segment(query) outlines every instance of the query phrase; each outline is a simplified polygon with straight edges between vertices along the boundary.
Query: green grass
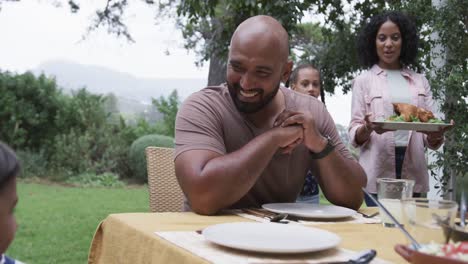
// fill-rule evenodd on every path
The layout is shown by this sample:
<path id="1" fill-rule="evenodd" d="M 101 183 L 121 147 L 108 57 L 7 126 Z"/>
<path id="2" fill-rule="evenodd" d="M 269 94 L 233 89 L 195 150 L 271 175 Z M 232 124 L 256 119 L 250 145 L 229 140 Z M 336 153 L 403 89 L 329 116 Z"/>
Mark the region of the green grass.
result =
<path id="1" fill-rule="evenodd" d="M 19 226 L 15 239 L 6 254 L 27 263 L 45 263 L 49 264 L 56 263 L 87 263 L 88 250 L 95 230 L 101 220 L 111 213 L 134 212 L 149 212 L 147 188 L 143 186 L 132 188 L 106 189 L 94 188 L 76 188 L 53 185 L 30 183 L 18 183 L 19 203 L 16 210 L 16 216 Z"/>
<path id="2" fill-rule="evenodd" d="M 321 189 L 319 191 L 320 202 L 318 203 L 327 205 L 331 204 L 325 197 Z"/>

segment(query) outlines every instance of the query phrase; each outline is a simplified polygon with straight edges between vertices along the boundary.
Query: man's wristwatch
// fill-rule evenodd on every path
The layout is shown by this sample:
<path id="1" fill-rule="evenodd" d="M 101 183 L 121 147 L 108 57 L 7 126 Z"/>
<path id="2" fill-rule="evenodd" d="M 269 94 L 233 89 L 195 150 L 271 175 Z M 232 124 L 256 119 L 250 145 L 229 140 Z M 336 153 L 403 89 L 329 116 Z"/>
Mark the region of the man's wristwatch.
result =
<path id="1" fill-rule="evenodd" d="M 311 155 L 312 159 L 320 159 L 325 157 L 334 150 L 335 146 L 334 146 L 332 141 L 330 137 L 328 136 L 325 138 L 327 139 L 327 143 L 324 149 L 321 151 L 317 153 L 315 153 L 311 151 L 309 151 Z"/>

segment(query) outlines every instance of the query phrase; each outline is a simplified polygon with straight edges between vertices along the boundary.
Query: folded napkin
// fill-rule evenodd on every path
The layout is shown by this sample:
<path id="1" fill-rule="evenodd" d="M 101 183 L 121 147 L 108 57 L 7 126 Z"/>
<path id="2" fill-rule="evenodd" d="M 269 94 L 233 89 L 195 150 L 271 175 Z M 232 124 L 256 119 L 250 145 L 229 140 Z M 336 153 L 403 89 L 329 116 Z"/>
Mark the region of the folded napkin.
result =
<path id="1" fill-rule="evenodd" d="M 155 232 L 156 235 L 212 263 L 241 264 L 251 264 L 274 263 L 282 264 L 283 263 L 324 263 L 336 261 L 345 261 L 355 256 L 356 252 L 340 248 L 310 253 L 296 254 L 270 254 L 250 252 L 232 249 L 216 245 L 205 240 L 203 236 L 194 231 L 190 232 L 182 231 L 172 231 L 168 232 Z M 380 259 L 376 258 L 370 263 L 375 264 L 383 264 L 390 263 Z"/>
<path id="2" fill-rule="evenodd" d="M 285 220 L 292 224 L 312 225 L 329 224 L 347 223 L 358 224 L 378 224 L 382 222 L 379 216 L 377 216 L 370 218 L 365 218 L 360 214 L 356 213 L 356 214 L 350 217 L 343 218 L 337 219 L 298 219 L 293 221 L 289 220 Z M 272 213 L 264 209 L 251 209 L 247 211 L 241 210 L 231 210 L 230 213 L 249 219 L 259 222 L 268 222 L 271 220 L 267 217 L 272 214 Z"/>

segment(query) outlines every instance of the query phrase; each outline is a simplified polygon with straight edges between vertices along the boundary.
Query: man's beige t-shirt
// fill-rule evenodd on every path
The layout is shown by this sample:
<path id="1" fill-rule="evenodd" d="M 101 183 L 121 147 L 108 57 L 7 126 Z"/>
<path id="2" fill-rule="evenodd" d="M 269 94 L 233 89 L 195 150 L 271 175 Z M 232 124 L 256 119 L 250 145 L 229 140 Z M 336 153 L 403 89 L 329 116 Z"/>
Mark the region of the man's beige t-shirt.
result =
<path id="1" fill-rule="evenodd" d="M 236 108 L 226 85 L 205 88 L 193 94 L 184 101 L 177 115 L 175 129 L 175 158 L 183 152 L 191 150 L 210 150 L 223 155 L 233 152 L 241 148 L 254 138 L 264 132 L 256 127 L 243 116 Z M 291 154 L 276 153 L 254 185 L 243 198 L 231 206 L 231 208 L 252 207 L 259 207 L 264 203 L 294 202 L 301 190 L 308 170 L 314 166 L 309 151 L 303 144 L 294 149 Z M 317 127 L 321 134 L 330 136 L 336 148 L 346 158 L 353 159 L 348 150 L 342 142 L 338 134 L 333 120 L 323 104 L 314 97 L 298 93 L 281 86 L 280 90 L 284 93 L 286 110 L 304 112 L 311 112 Z"/>

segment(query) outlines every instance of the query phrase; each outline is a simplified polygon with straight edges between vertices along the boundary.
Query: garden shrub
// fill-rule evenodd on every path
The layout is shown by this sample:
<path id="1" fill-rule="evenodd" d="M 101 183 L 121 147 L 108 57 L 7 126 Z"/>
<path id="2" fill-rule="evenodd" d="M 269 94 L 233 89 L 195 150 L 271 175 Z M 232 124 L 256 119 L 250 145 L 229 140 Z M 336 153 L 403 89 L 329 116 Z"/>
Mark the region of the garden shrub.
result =
<path id="1" fill-rule="evenodd" d="M 51 158 L 51 169 L 66 173 L 67 175 L 71 175 L 86 172 L 91 170 L 91 139 L 90 135 L 86 132 L 83 134 L 76 133 L 75 130 L 71 130 L 70 133 L 56 136 L 55 140 L 54 151 Z"/>
<path id="2" fill-rule="evenodd" d="M 21 163 L 21 170 L 20 177 L 25 178 L 39 177 L 43 177 L 47 176 L 48 172 L 47 165 L 48 167 L 48 162 L 43 150 L 38 152 L 34 152 L 29 150 L 17 150 L 16 153 Z"/>
<path id="3" fill-rule="evenodd" d="M 133 142 L 130 148 L 129 156 L 130 166 L 133 172 L 134 177 L 139 181 L 146 182 L 147 180 L 147 170 L 145 149 L 149 146 L 163 147 L 172 148 L 174 147 L 174 141 L 172 137 L 160 135 L 153 134 L 151 135 L 147 135 L 139 138 Z"/>
<path id="4" fill-rule="evenodd" d="M 58 98 L 61 93 L 54 79 L 49 78 L 44 75 L 36 77 L 31 73 L 17 74 L 0 71 L 0 138 L 14 149 L 27 149 L 37 151 L 45 148 L 58 132 L 58 128 L 55 124 L 55 119 L 58 111 L 61 106 Z"/>
<path id="5" fill-rule="evenodd" d="M 80 174 L 79 175 L 71 177 L 65 182 L 67 183 L 82 187 L 122 187 L 126 185 L 121 181 L 119 179 L 118 175 L 111 173 L 107 172 L 102 174 L 97 174 L 90 172 L 86 173 Z"/>
<path id="6" fill-rule="evenodd" d="M 57 136 L 53 155 L 51 160 L 54 170 L 64 174 L 67 177 L 83 173 L 89 172 L 100 174 L 108 172 L 116 174 L 122 178 L 132 173 L 128 166 L 128 155 L 131 142 L 125 142 L 118 132 L 118 127 L 108 124 L 98 127 L 91 127 L 86 131 L 80 134 L 73 130 L 69 134 Z"/>

